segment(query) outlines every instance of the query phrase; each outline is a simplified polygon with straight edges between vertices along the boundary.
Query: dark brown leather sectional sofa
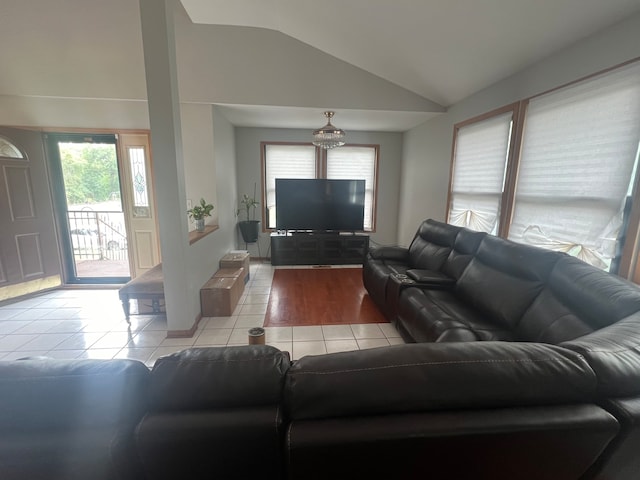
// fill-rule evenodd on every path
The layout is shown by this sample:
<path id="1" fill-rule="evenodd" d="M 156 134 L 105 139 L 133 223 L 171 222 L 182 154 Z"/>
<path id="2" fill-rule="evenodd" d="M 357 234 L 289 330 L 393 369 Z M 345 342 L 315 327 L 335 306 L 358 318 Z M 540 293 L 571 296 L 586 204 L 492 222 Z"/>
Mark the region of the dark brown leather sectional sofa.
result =
<path id="1" fill-rule="evenodd" d="M 387 478 L 410 479 L 637 479 L 640 472 L 640 291 L 634 286 L 566 256 L 524 246 L 429 220 L 422 224 L 410 248 L 372 249 L 362 271 L 370 294 L 410 344 L 307 357 L 291 362 L 288 354 L 269 346 L 193 348 L 159 359 L 151 370 L 133 360 L 73 360 L 32 359 L 0 363 L 0 479 L 206 479 L 322 479 Z"/>
<path id="2" fill-rule="evenodd" d="M 584 358 L 571 350 L 543 344 L 486 342 L 413 344 L 308 357 L 290 363 L 288 354 L 269 346 L 193 348 L 159 359 L 151 370 L 134 360 L 59 360 L 31 359 L 0 363 L 0 479 L 233 479 L 474 478 L 497 479 L 587 479 L 624 433 L 620 420 L 596 403 L 597 377 Z M 600 478 L 634 478 L 612 475 Z"/>
<path id="3" fill-rule="evenodd" d="M 370 295 L 407 342 L 442 344 L 446 350 L 457 344 L 465 353 L 476 345 L 493 346 L 503 352 L 517 345 L 527 351 L 531 348 L 553 348 L 576 353 L 593 374 L 593 391 L 582 400 L 597 405 L 617 419 L 619 430 L 586 474 L 585 478 L 620 479 L 640 478 L 640 289 L 635 285 L 565 254 L 519 244 L 490 235 L 453 226 L 429 219 L 422 222 L 409 248 L 385 247 L 370 250 L 363 267 L 363 281 Z M 552 369 L 545 374 L 550 381 L 554 374 Z"/>

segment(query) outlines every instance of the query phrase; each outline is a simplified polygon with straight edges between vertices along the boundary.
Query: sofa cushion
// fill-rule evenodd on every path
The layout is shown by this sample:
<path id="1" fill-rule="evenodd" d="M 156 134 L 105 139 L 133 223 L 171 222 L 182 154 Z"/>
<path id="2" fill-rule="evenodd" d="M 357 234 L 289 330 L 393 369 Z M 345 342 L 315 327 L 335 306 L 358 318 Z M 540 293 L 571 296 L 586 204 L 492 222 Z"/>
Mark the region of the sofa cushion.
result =
<path id="1" fill-rule="evenodd" d="M 201 348 L 192 348 L 163 357 L 157 360 L 151 373 L 150 398 L 152 411 L 191 410 L 221 408 L 235 408 L 279 403 L 284 376 L 290 364 L 289 354 L 270 346 L 255 345 L 248 346 Z"/>
<path id="2" fill-rule="evenodd" d="M 401 324 L 400 332 L 404 333 L 403 337 L 409 336 L 411 341 L 418 342 L 439 342 L 482 341 L 501 340 L 506 341 L 514 339 L 512 333 L 485 315 L 461 302 L 454 292 L 443 290 L 415 288 L 406 288 L 402 293 L 399 300 L 397 321 Z"/>
<path id="3" fill-rule="evenodd" d="M 516 338 L 521 341 L 540 342 L 556 344 L 588 334 L 594 330 L 585 320 L 580 318 L 549 288 L 545 287 L 524 314 L 515 331 Z"/>
<path id="4" fill-rule="evenodd" d="M 477 252 L 456 284 L 456 291 L 463 302 L 500 324 L 503 328 L 514 329 L 519 322 L 523 314 L 542 290 L 551 270 L 560 257 L 558 253 L 527 246 L 492 236 L 486 236 L 482 240 Z"/>
<path id="5" fill-rule="evenodd" d="M 468 408 L 493 408 L 497 407 L 588 402 L 593 397 L 596 386 L 595 375 L 582 356 L 568 350 L 553 346 L 538 344 L 498 342 L 473 342 L 469 343 L 429 343 L 402 345 L 358 351 L 304 357 L 294 362 L 287 376 L 285 391 L 285 400 L 290 417 L 295 420 L 356 415 L 389 414 L 404 412 Z"/>

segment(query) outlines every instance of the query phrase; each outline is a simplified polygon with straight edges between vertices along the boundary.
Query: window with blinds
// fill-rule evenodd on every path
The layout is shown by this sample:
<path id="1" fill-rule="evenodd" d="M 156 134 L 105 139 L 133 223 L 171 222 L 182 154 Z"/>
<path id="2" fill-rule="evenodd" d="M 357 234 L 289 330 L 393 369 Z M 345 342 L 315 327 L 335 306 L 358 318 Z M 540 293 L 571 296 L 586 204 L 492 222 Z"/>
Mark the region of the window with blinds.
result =
<path id="1" fill-rule="evenodd" d="M 374 230 L 375 191 L 378 149 L 376 146 L 346 146 L 328 150 L 326 156 L 326 178 L 331 179 L 350 179 L 365 180 L 365 196 L 364 219 L 364 227 L 365 231 L 370 231 Z"/>
<path id="2" fill-rule="evenodd" d="M 313 145 L 283 144 L 264 144 L 264 195 L 266 210 L 265 212 L 267 228 L 271 229 L 276 227 L 276 213 L 275 178 L 316 178 L 317 167 L 316 164 L 316 149 Z"/>
<path id="3" fill-rule="evenodd" d="M 512 220 L 508 238 L 521 242 L 569 253 L 606 270 L 617 250 L 616 242 L 623 220 L 623 210 L 637 160 L 640 137 L 640 64 L 636 63 L 529 100 L 524 128 Z"/>
<path id="4" fill-rule="evenodd" d="M 364 227 L 365 231 L 373 231 L 375 227 L 376 182 L 379 154 L 379 145 L 356 145 L 327 150 L 325 156 L 321 156 L 317 148 L 309 144 L 279 144 L 262 142 L 263 154 L 263 170 L 264 174 L 263 197 L 265 207 L 265 223 L 267 229 L 276 229 L 276 211 L 275 178 L 300 178 L 359 179 L 365 180 L 365 204 Z"/>
<path id="5" fill-rule="evenodd" d="M 455 144 L 448 214 L 448 223 L 494 234 L 497 234 L 501 207 L 501 202 L 504 188 L 506 167 L 511 133 L 513 110 L 456 128 L 455 134 Z"/>

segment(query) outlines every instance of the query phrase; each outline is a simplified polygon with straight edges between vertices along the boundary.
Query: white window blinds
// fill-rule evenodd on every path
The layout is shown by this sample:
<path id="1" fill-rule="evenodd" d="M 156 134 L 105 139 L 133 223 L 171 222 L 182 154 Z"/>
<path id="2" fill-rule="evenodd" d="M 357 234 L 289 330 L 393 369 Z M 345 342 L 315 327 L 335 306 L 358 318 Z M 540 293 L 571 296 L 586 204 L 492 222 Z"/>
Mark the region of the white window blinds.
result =
<path id="1" fill-rule="evenodd" d="M 640 64 L 635 64 L 579 83 L 531 100 L 527 111 L 515 198 L 514 212 L 509 234 L 510 239 L 572 254 L 600 268 L 607 268 L 615 252 L 615 243 L 622 220 L 622 209 L 629 187 L 638 152 L 640 136 Z"/>
<path id="2" fill-rule="evenodd" d="M 374 206 L 374 193 L 376 181 L 376 166 L 377 148 L 365 146 L 346 146 L 334 149 L 327 150 L 327 179 L 350 179 L 365 180 L 364 230 L 369 231 L 373 230 Z"/>
<path id="3" fill-rule="evenodd" d="M 510 139 L 512 119 L 512 111 L 459 128 L 456 137 L 454 165 L 448 218 L 448 223 L 494 234 L 497 233 L 505 175 L 507 156 Z"/>
<path id="4" fill-rule="evenodd" d="M 275 228 L 276 224 L 276 217 L 275 178 L 316 178 L 316 148 L 312 145 L 288 145 L 266 144 L 265 149 L 265 205 L 267 209 L 267 228 Z"/>

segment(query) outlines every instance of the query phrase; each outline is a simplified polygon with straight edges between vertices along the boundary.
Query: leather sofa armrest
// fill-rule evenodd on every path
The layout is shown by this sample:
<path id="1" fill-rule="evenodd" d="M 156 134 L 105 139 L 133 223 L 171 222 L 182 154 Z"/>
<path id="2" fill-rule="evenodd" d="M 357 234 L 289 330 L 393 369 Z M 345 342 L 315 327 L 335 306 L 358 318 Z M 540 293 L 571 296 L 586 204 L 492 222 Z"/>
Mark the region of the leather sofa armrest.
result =
<path id="1" fill-rule="evenodd" d="M 407 276 L 417 283 L 411 286 L 424 287 L 432 286 L 437 287 L 452 287 L 455 283 L 455 279 L 437 271 L 415 269 L 407 270 Z"/>
<path id="2" fill-rule="evenodd" d="M 277 404 L 280 400 L 284 377 L 290 365 L 289 354 L 271 346 L 261 345 L 248 346 L 191 348 L 158 359 L 151 372 L 150 399 L 151 411 L 185 411 L 203 409 L 238 408 Z"/>
<path id="3" fill-rule="evenodd" d="M 379 247 L 373 247 L 369 249 L 369 254 L 373 259 L 386 260 L 391 260 L 404 262 L 408 262 L 409 258 L 409 252 L 408 248 L 396 246 L 381 246 Z"/>
<path id="4" fill-rule="evenodd" d="M 294 362 L 287 375 L 285 390 L 285 401 L 290 417 L 295 420 L 349 416 L 355 416 L 466 408 L 491 408 L 578 403 L 590 402 L 595 396 L 596 380 L 594 373 L 582 356 L 569 350 L 546 344 L 515 342 L 454 342 L 411 344 L 340 353 L 304 357 Z"/>

